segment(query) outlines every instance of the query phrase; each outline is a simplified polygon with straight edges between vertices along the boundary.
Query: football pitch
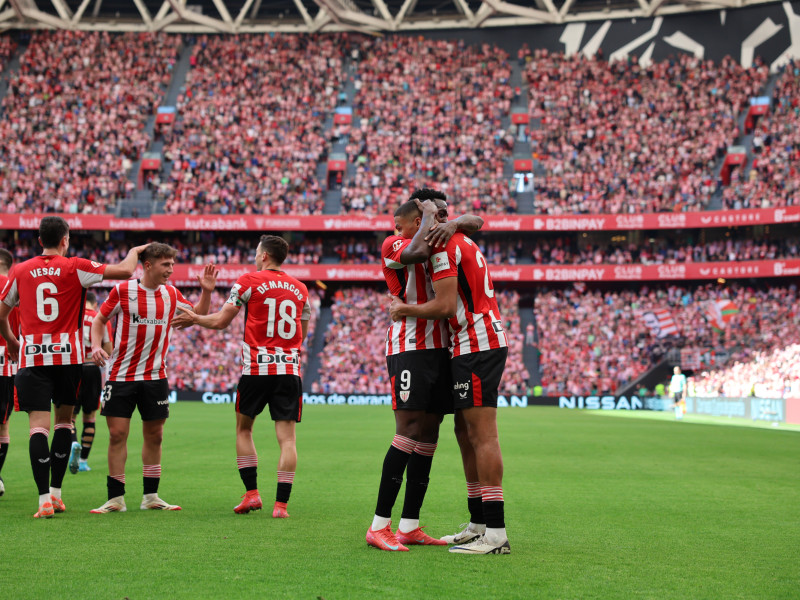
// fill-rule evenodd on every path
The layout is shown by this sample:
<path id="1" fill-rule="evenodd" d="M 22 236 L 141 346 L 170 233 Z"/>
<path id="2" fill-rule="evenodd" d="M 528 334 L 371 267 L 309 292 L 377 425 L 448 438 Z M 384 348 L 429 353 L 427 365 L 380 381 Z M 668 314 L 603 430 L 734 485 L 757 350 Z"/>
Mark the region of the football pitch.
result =
<path id="1" fill-rule="evenodd" d="M 412 547 L 409 553 L 387 553 L 367 547 L 363 538 L 373 516 L 382 461 L 395 429 L 389 407 L 307 406 L 298 429 L 299 466 L 286 520 L 271 519 L 277 450 L 271 421 L 263 415 L 256 424 L 260 486 L 266 509 L 245 516 L 232 513 L 244 491 L 235 466 L 233 406 L 175 403 L 165 430 L 161 498 L 183 506 L 182 512 L 141 511 L 141 425 L 135 416 L 129 447 L 126 513 L 94 515 L 88 512 L 105 501 L 107 429 L 101 417 L 88 473 L 67 474 L 63 488 L 67 512 L 49 520 L 33 520 L 37 497 L 30 472 L 26 415 L 12 415 L 10 452 L 3 471 L 7 492 L 0 500 L 0 597 L 6 599 L 39 598 L 164 599 L 181 598 L 400 599 L 423 598 L 654 598 L 798 598 L 800 588 L 800 432 L 673 421 L 667 417 L 635 418 L 552 408 L 509 408 L 498 412 L 505 467 L 506 521 L 512 552 L 509 556 L 455 556 L 442 547 Z M 421 522 L 433 536 L 454 533 L 467 518 L 465 484 L 449 417 L 443 426 Z M 393 517 L 399 520 L 402 490 Z"/>

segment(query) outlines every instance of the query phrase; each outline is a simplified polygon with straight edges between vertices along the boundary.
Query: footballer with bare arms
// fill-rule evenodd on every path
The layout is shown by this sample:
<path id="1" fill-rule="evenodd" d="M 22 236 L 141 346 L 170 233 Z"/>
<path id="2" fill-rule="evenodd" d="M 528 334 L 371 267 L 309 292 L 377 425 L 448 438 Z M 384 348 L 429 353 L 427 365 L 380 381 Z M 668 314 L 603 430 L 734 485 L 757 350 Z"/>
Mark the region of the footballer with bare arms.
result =
<path id="1" fill-rule="evenodd" d="M 267 407 L 273 421 L 279 449 L 276 498 L 272 518 L 289 518 L 287 506 L 293 486 L 297 463 L 296 438 L 295 430 L 302 417 L 302 388 L 300 364 L 300 352 L 307 333 L 311 310 L 306 285 L 280 269 L 290 248 L 283 238 L 272 235 L 263 235 L 256 249 L 256 271 L 240 276 L 223 308 L 216 313 L 202 316 L 183 308 L 174 321 L 175 327 L 182 328 L 197 325 L 211 329 L 225 329 L 244 305 L 246 321 L 242 346 L 242 372 L 236 392 L 236 443 L 237 465 L 245 490 L 242 500 L 233 510 L 237 514 L 245 514 L 263 507 L 257 484 L 257 469 L 258 459 L 253 438 L 253 428 L 256 417 Z"/>
<path id="2" fill-rule="evenodd" d="M 105 279 L 128 279 L 133 275 L 142 246 L 132 248 L 124 260 L 115 265 L 106 265 L 76 257 L 66 258 L 69 247 L 69 225 L 62 217 L 48 216 L 40 220 L 39 241 L 43 249 L 42 255 L 16 265 L 0 295 L 0 333 L 6 339 L 9 356 L 20 363 L 15 382 L 19 410 L 28 412 L 30 428 L 29 451 L 34 478 L 39 494 L 39 507 L 34 518 L 48 518 L 67 509 L 60 494 L 70 452 L 73 409 L 77 402 L 84 358 L 82 319 L 86 289 Z M 9 324 L 8 315 L 16 305 L 20 310 L 19 340 Z M 51 402 L 55 407 L 55 424 L 52 445 L 48 445 L 51 422 Z"/>
<path id="3" fill-rule="evenodd" d="M 201 314 L 208 313 L 212 292 L 215 288 L 217 271 L 213 264 L 207 264 L 197 280 L 202 291 L 196 308 L 168 281 L 173 271 L 176 250 L 164 243 L 150 243 L 140 254 L 144 275 L 138 280 L 129 280 L 114 287 L 92 322 L 91 329 L 92 357 L 96 365 L 103 367 L 109 361 L 109 375 L 101 400 L 101 415 L 105 416 L 109 432 L 107 492 L 108 501 L 90 513 L 126 512 L 125 495 L 125 465 L 127 457 L 127 442 L 133 413 L 138 409 L 142 420 L 143 499 L 139 507 L 143 510 L 181 510 L 180 506 L 167 503 L 157 495 L 162 473 L 161 465 L 163 430 L 169 414 L 169 391 L 166 362 L 172 331 L 171 322 L 178 308 L 193 308 Z M 113 353 L 110 358 L 103 344 L 109 318 L 118 317 Z"/>
<path id="4" fill-rule="evenodd" d="M 469 554 L 509 554 L 510 548 L 505 528 L 502 484 L 503 466 L 496 421 L 498 390 L 508 352 L 507 336 L 503 328 L 487 263 L 476 244 L 462 233 L 456 233 L 443 250 L 432 254 L 430 261 L 435 298 L 423 304 L 409 304 L 397 297 L 393 298 L 389 313 L 394 321 L 410 317 L 432 319 L 447 318 L 453 383 L 452 392 L 456 413 L 456 424 L 462 421 L 474 458 L 474 468 L 480 487 L 485 528 L 482 532 L 473 522 L 464 530 L 452 536 L 456 545 L 450 548 L 451 552 Z M 462 448 L 465 472 L 469 481 L 469 464 Z"/>
<path id="5" fill-rule="evenodd" d="M 383 463 L 375 515 L 366 535 L 368 545 L 387 551 L 407 551 L 409 545 L 447 545 L 446 541 L 431 537 L 419 525 L 420 511 L 427 490 L 434 452 L 437 447 L 440 424 L 445 414 L 453 414 L 446 324 L 442 321 L 408 318 L 391 324 L 387 332 L 386 356 L 395 421 L 395 434 Z M 435 244 L 444 245 L 458 229 L 473 233 L 484 224 L 480 217 L 464 215 L 448 223 L 446 197 L 441 191 L 419 188 L 394 213 L 396 235 L 388 236 L 382 246 L 382 269 L 391 295 L 400 297 L 411 303 L 424 303 L 434 295 L 426 263 Z M 406 471 L 406 489 L 401 517 L 396 534 L 391 531 L 391 513 Z M 423 214 L 419 200 L 436 201 L 435 210 Z"/>

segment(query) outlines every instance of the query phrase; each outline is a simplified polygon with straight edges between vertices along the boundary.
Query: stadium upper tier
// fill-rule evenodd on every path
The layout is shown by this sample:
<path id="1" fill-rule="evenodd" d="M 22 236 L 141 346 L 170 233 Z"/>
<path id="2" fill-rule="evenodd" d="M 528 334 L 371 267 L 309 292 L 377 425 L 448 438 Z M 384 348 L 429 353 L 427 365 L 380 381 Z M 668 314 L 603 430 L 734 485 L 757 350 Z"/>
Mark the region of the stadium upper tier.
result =
<path id="1" fill-rule="evenodd" d="M 348 37 L 296 36 L 277 35 L 237 37 L 201 36 L 192 49 L 192 67 L 187 76 L 185 91 L 178 99 L 178 116 L 165 152 L 165 158 L 173 163 L 172 170 L 157 191 L 168 213 L 240 213 L 321 214 L 324 203 L 316 166 L 327 156 L 327 143 L 323 132 L 325 120 L 333 111 L 344 74 L 342 63 Z"/>
<path id="2" fill-rule="evenodd" d="M 714 170 L 740 135 L 739 118 L 751 99 L 759 95 L 770 74 L 767 66 L 759 62 L 747 70 L 728 57 L 720 65 L 683 54 L 676 59 L 640 66 L 636 58 L 610 63 L 599 57 L 588 58 L 579 53 L 570 57 L 541 50 L 534 52 L 526 67 L 530 99 L 529 114 L 542 123 L 531 131 L 535 152 L 540 154 L 546 171 L 544 181 L 538 182 L 535 204 L 539 212 L 550 214 L 577 213 L 642 213 L 669 210 L 704 210 L 719 185 Z"/>
<path id="3" fill-rule="evenodd" d="M 800 204 L 800 69 L 797 64 L 790 64 L 778 80 L 772 95 L 772 112 L 759 120 L 756 126 L 752 142 L 753 161 L 751 169 L 747 173 L 734 172 L 732 185 L 723 190 L 723 207 L 736 209 L 758 207 L 762 202 L 774 207 Z"/>
<path id="4" fill-rule="evenodd" d="M 135 184 L 127 178 L 132 165 L 152 142 L 144 130 L 147 120 L 161 103 L 180 45 L 180 38 L 161 34 L 121 34 L 50 31 L 35 33 L 22 57 L 19 72 L 12 76 L 7 94 L 2 100 L 3 115 L 0 122 L 0 204 L 7 213 L 22 212 L 106 213 L 134 189 Z"/>
<path id="5" fill-rule="evenodd" d="M 729 57 L 717 63 L 683 54 L 674 59 L 639 64 L 635 55 L 617 62 L 522 48 L 516 61 L 497 45 L 397 36 L 374 38 L 358 34 L 203 36 L 197 38 L 163 34 L 121 34 L 51 31 L 33 33 L 1 103 L 0 199 L 7 213 L 61 212 L 83 214 L 121 213 L 123 200 L 153 200 L 157 211 L 185 215 L 388 215 L 415 187 L 432 186 L 447 190 L 453 212 L 476 211 L 490 216 L 604 214 L 626 219 L 646 213 L 689 214 L 709 208 L 766 208 L 796 205 L 797 68 L 791 62 L 771 95 L 772 107 L 757 125 L 752 172 L 747 157 L 727 187 L 719 168 L 729 146 L 744 140 L 741 125 L 753 98 L 771 91 L 769 68 L 758 60 L 746 69 Z M 155 109 L 164 107 L 166 90 L 176 89 L 174 121 L 152 134 Z M 138 171 L 145 150 L 157 154 L 156 171 Z M 0 36 L 0 64 L 15 51 L 9 36 Z M 528 125 L 511 121 L 518 110 L 527 111 Z"/>
<path id="6" fill-rule="evenodd" d="M 429 184 L 445 191 L 457 209 L 467 209 L 490 213 L 517 213 L 517 206 L 503 171 L 514 143 L 505 129 L 514 92 L 509 83 L 511 71 L 507 53 L 489 44 L 477 47 L 454 41 L 435 41 L 409 37 L 363 40 L 355 78 L 357 90 L 353 110 L 360 119 L 360 126 L 350 129 L 347 151 L 349 161 L 355 165 L 355 174 L 346 183 L 343 191 L 342 211 L 369 214 L 386 214 L 407 198 L 408 190 Z"/>

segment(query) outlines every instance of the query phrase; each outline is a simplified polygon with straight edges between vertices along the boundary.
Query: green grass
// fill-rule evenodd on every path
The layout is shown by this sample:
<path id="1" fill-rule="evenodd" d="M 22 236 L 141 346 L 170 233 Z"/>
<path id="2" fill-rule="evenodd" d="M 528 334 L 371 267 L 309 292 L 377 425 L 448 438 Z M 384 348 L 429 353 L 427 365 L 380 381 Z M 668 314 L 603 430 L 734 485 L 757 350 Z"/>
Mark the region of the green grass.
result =
<path id="1" fill-rule="evenodd" d="M 382 460 L 394 430 L 391 412 L 387 407 L 308 406 L 298 430 L 299 466 L 287 520 L 274 520 L 267 510 L 240 516 L 231 512 L 243 491 L 235 465 L 232 407 L 185 403 L 173 405 L 164 440 L 162 498 L 184 506 L 180 513 L 139 512 L 141 493 L 140 435 L 138 417 L 134 422 L 129 455 L 127 514 L 91 515 L 88 510 L 105 502 L 105 452 L 108 436 L 103 422 L 90 461 L 94 471 L 66 476 L 64 491 L 67 513 L 42 521 L 31 519 L 37 502 L 27 455 L 27 419 L 18 413 L 12 416 L 12 445 L 3 473 L 8 492 L 0 501 L 0 598 L 42 598 L 307 598 L 312 599 L 383 598 L 797 598 L 800 587 L 800 434 L 790 431 L 686 423 L 547 408 L 506 409 L 499 412 L 505 471 L 506 520 L 513 553 L 508 556 L 453 556 L 441 547 L 416 547 L 408 553 L 387 553 L 368 548 L 363 539 L 373 513 Z M 423 523 L 434 536 L 452 533 L 467 517 L 464 481 L 449 419 L 445 424 L 423 513 Z M 274 496 L 277 449 L 271 422 L 263 416 L 256 426 L 262 496 L 270 507 Z"/>

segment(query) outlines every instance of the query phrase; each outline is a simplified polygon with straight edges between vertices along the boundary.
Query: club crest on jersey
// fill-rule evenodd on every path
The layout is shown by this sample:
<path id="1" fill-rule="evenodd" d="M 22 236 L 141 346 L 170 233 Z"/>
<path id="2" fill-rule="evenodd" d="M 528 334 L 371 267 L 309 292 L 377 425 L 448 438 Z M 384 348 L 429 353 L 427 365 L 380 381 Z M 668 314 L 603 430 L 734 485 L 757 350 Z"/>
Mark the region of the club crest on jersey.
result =
<path id="1" fill-rule="evenodd" d="M 434 274 L 450 268 L 449 259 L 446 251 L 434 254 L 431 258 Z"/>
<path id="2" fill-rule="evenodd" d="M 46 354 L 70 354 L 72 351 L 72 345 L 69 343 L 61 344 L 63 343 L 53 343 L 51 344 L 27 344 L 25 347 L 25 352 L 26 356 L 30 356 Z"/>
<path id="3" fill-rule="evenodd" d="M 404 390 L 399 392 L 399 394 L 401 401 L 406 402 L 407 402 L 410 395 L 410 391 L 408 390 Z"/>

